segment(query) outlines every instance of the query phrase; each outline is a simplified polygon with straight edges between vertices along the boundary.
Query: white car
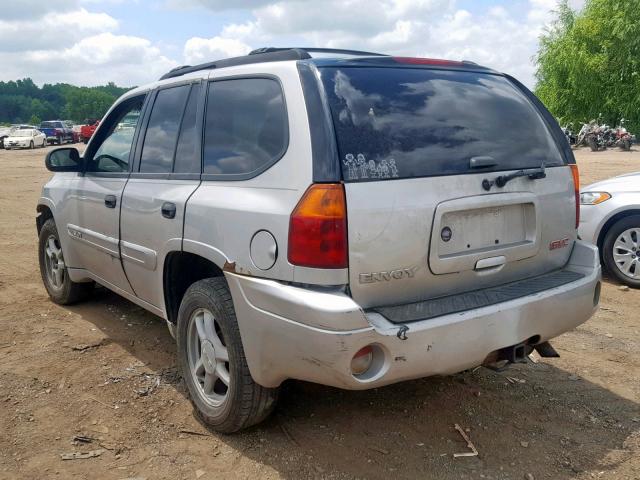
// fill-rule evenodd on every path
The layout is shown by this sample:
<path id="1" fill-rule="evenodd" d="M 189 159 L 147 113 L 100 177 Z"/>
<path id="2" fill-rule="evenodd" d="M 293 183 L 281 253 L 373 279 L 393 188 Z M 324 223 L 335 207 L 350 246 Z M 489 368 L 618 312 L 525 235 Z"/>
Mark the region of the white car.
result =
<path id="1" fill-rule="evenodd" d="M 13 131 L 10 135 L 4 139 L 4 143 L 5 149 L 22 148 L 27 148 L 46 147 L 46 135 L 37 129 L 18 129 Z"/>
<path id="2" fill-rule="evenodd" d="M 602 261 L 608 272 L 624 284 L 634 288 L 640 288 L 640 171 L 602 181 L 588 186 L 582 189 L 580 198 L 581 210 L 579 229 L 580 238 L 599 247 Z"/>

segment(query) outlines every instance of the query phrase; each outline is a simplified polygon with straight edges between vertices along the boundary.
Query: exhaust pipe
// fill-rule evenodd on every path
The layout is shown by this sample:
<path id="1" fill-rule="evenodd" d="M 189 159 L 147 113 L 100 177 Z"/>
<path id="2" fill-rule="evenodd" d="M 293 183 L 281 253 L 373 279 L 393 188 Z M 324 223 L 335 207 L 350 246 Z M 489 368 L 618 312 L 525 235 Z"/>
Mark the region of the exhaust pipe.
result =
<path id="1" fill-rule="evenodd" d="M 548 341 L 535 345 L 534 348 L 538 353 L 541 357 L 550 358 L 559 358 L 560 356 L 558 352 L 557 352 Z"/>

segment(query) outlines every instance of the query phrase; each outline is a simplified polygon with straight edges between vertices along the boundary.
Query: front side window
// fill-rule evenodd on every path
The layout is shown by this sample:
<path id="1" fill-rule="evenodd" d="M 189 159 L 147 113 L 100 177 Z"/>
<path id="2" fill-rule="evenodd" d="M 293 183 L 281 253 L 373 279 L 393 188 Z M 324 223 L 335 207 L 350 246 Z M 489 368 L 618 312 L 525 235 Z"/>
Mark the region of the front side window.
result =
<path id="1" fill-rule="evenodd" d="M 129 158 L 133 142 L 134 135 L 139 119 L 145 96 L 141 96 L 126 100 L 116 107 L 104 121 L 98 139 L 99 145 L 94 154 L 87 158 L 87 172 L 109 172 L 113 173 L 128 172 Z"/>
<path id="2" fill-rule="evenodd" d="M 149 173 L 168 173 L 172 172 L 174 154 L 181 122 L 190 89 L 190 84 L 160 90 L 157 94 L 146 130 L 140 163 L 140 172 Z"/>
<path id="3" fill-rule="evenodd" d="M 288 139 L 288 126 L 283 94 L 280 84 L 273 79 L 261 78 L 245 78 L 216 81 L 209 83 L 204 140 L 204 173 L 222 175 L 255 175 L 266 169 L 282 157 L 287 147 Z"/>

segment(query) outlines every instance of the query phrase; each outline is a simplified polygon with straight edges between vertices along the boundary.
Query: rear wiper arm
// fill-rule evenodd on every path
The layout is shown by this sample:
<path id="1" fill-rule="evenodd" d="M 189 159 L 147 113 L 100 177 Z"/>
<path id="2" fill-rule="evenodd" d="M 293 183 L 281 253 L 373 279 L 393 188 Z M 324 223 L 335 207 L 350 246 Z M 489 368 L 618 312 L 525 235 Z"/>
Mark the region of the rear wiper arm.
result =
<path id="1" fill-rule="evenodd" d="M 527 177 L 532 180 L 541 179 L 546 177 L 545 167 L 543 166 L 534 169 L 520 170 L 507 175 L 501 175 L 495 178 L 494 180 L 484 179 L 481 186 L 488 192 L 494 184 L 498 187 L 503 188 L 509 181 L 519 177 Z"/>

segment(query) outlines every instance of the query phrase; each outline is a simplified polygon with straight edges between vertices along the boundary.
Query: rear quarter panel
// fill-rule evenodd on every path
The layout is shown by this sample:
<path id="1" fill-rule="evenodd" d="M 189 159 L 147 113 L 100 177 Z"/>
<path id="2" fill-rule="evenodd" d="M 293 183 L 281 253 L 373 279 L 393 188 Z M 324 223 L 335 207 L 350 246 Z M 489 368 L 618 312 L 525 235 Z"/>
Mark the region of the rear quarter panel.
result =
<path id="1" fill-rule="evenodd" d="M 223 268 L 222 259 L 228 263 L 227 268 L 237 273 L 280 280 L 336 285 L 347 283 L 347 270 L 323 270 L 295 267 L 287 261 L 287 252 L 289 217 L 304 192 L 312 182 L 312 167 L 309 125 L 298 71 L 294 62 L 276 62 L 260 65 L 258 71 L 255 65 L 240 66 L 212 72 L 209 79 L 220 79 L 228 77 L 271 75 L 277 77 L 282 85 L 285 97 L 289 127 L 289 141 L 287 150 L 282 158 L 267 170 L 256 177 L 246 180 L 212 180 L 204 181 L 189 200 L 186 209 L 184 235 L 184 250 L 196 253 L 209 252 L 209 258 Z M 267 230 L 275 237 L 277 244 L 277 258 L 274 266 L 267 270 L 261 270 L 253 264 L 250 253 L 251 238 L 260 230 Z"/>

